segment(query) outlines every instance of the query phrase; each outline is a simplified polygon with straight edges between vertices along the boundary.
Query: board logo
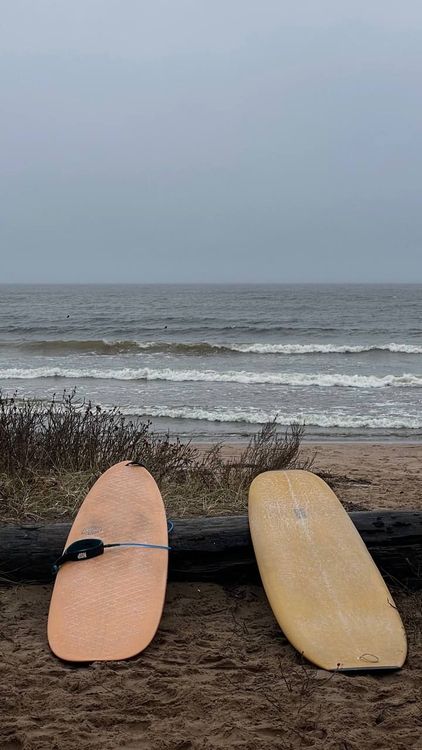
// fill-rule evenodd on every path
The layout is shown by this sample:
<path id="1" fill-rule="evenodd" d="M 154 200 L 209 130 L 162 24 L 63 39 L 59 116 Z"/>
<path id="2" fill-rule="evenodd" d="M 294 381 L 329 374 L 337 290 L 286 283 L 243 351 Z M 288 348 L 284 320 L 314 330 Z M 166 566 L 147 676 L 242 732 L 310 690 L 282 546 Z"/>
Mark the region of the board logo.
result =
<path id="1" fill-rule="evenodd" d="M 372 664 L 378 663 L 380 658 L 376 655 L 369 653 L 365 653 L 357 657 L 360 659 L 359 660 Z"/>
<path id="2" fill-rule="evenodd" d="M 103 530 L 102 527 L 98 526 L 90 526 L 92 527 L 87 527 L 82 529 L 82 533 L 85 534 L 94 534 L 99 533 Z"/>

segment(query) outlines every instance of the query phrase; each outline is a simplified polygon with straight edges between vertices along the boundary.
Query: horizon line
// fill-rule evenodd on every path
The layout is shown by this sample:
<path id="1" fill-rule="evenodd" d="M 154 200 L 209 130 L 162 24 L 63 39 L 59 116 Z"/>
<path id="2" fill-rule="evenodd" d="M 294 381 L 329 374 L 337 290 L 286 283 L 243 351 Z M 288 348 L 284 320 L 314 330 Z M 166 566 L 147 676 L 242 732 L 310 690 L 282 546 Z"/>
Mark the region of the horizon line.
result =
<path id="1" fill-rule="evenodd" d="M 174 281 L 83 281 L 4 281 L 0 281 L 0 287 L 11 286 L 307 286 L 311 285 L 318 286 L 388 286 L 392 285 L 397 286 L 415 286 L 422 285 L 422 279 L 418 281 L 348 281 L 344 280 L 340 281 Z"/>

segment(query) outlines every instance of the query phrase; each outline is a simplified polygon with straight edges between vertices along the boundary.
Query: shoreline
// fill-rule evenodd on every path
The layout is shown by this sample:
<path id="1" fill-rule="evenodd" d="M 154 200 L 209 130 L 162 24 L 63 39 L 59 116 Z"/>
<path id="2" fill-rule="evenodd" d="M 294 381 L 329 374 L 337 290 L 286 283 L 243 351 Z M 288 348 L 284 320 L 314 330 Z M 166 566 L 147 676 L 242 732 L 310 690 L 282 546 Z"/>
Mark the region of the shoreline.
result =
<path id="1" fill-rule="evenodd" d="M 422 439 L 419 441 L 403 439 L 404 440 L 361 440 L 335 439 L 313 440 L 315 439 L 308 440 L 303 438 L 301 442 L 301 446 L 311 446 L 315 445 L 319 446 L 330 445 L 330 446 L 337 445 L 354 446 L 354 445 L 374 447 L 379 446 L 391 446 L 422 447 Z M 200 441 L 191 439 L 190 444 L 196 447 L 202 447 L 206 446 L 210 447 L 221 444 L 225 447 L 246 447 L 250 443 L 248 439 L 236 441 L 213 441 L 209 440 Z M 175 440 L 178 437 L 174 436 Z"/>
<path id="2" fill-rule="evenodd" d="M 316 444 L 327 445 L 337 444 L 352 445 L 356 444 L 363 445 L 393 445 L 422 446 L 422 439 L 417 439 L 409 437 L 399 439 L 395 437 L 382 439 L 378 439 L 370 437 L 361 439 L 357 438 L 335 437 L 313 437 L 307 438 L 306 436 L 301 439 L 301 445 L 311 445 Z M 196 446 L 213 445 L 220 444 L 234 446 L 246 446 L 255 434 L 253 432 L 247 437 L 236 439 L 229 435 L 227 441 L 223 435 L 220 439 L 199 438 L 194 435 L 192 437 L 184 436 L 181 439 L 176 433 L 170 433 L 171 442 L 179 438 L 182 443 L 189 443 Z M 161 434 L 167 434 L 165 431 Z"/>

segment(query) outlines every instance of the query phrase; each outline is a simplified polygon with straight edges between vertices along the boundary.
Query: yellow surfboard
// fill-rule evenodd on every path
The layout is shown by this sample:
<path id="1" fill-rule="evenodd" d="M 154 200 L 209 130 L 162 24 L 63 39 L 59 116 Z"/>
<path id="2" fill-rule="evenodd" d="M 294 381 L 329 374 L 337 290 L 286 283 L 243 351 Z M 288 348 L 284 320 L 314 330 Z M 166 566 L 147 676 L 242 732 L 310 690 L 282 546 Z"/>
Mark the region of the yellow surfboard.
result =
<path id="1" fill-rule="evenodd" d="M 264 588 L 275 616 L 286 637 L 301 654 L 315 664 L 328 670 L 358 670 L 400 668 L 405 661 L 407 650 L 406 638 L 402 622 L 391 595 L 358 532 L 334 493 L 322 479 L 307 471 L 268 471 L 255 478 L 249 491 L 249 521 L 254 549 Z"/>
<path id="2" fill-rule="evenodd" d="M 70 661 L 101 661 L 127 659 L 137 654 L 147 647 L 155 635 L 162 613 L 166 589 L 168 557 L 168 536 L 165 509 L 159 490 L 153 478 L 145 468 L 135 463 L 123 461 L 108 469 L 96 482 L 83 502 L 70 531 L 62 558 L 58 561 L 48 620 L 48 639 L 51 650 L 62 659 Z M 105 547 L 100 553 L 99 544 Z"/>

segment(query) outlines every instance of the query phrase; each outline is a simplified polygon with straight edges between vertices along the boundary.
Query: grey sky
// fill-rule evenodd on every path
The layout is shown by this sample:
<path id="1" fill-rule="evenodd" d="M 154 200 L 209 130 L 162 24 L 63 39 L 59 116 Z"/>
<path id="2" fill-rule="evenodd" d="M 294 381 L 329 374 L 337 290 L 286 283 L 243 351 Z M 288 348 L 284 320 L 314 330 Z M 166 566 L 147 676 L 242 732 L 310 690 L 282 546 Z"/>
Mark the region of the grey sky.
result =
<path id="1" fill-rule="evenodd" d="M 422 94 L 422 5 L 418 2 L 313 0 L 286 3 L 279 0 L 71 0 L 0 0 L 0 281 L 422 281 Z"/>

